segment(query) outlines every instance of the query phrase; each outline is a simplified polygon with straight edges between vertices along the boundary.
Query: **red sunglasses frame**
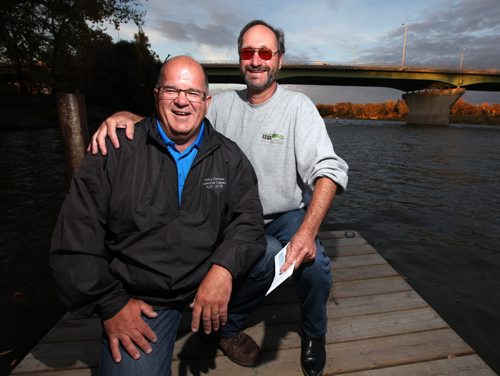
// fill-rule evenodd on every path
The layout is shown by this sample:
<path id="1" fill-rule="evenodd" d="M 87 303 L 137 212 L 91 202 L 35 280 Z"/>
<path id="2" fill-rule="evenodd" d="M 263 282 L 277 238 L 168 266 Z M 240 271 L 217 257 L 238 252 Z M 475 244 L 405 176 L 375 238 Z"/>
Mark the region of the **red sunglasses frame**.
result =
<path id="1" fill-rule="evenodd" d="M 279 51 L 274 52 L 270 49 L 266 48 L 254 49 L 256 48 L 245 47 L 247 48 L 242 48 L 239 52 L 240 59 L 243 60 L 251 60 L 256 52 L 262 60 L 267 60 L 265 61 L 271 60 L 273 56 L 277 54 Z"/>

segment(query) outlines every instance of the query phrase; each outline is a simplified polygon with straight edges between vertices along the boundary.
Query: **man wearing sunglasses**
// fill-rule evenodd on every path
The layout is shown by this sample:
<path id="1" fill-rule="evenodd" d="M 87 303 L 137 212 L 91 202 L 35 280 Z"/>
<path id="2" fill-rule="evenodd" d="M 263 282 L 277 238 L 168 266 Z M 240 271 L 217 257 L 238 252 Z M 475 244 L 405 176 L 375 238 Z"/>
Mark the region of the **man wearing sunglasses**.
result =
<path id="1" fill-rule="evenodd" d="M 247 24 L 241 31 L 238 39 L 239 67 L 247 86 L 246 90 L 222 92 L 214 97 L 207 116 L 219 131 L 237 143 L 250 160 L 258 176 L 260 197 L 263 205 L 267 246 L 266 256 L 275 255 L 289 242 L 285 265 L 282 271 L 293 265 L 295 269 L 293 276 L 294 285 L 301 304 L 301 367 L 305 375 L 322 375 L 326 360 L 325 341 L 327 329 L 326 306 L 332 282 L 329 259 L 317 237 L 319 229 L 335 197 L 346 189 L 348 165 L 334 151 L 324 123 L 313 103 L 303 94 L 290 91 L 279 85 L 276 80 L 282 65 L 285 49 L 283 32 L 260 20 L 255 20 Z M 239 364 L 250 365 L 255 364 L 258 347 L 253 341 L 238 342 L 238 336 L 244 324 L 245 314 L 233 315 L 229 312 L 227 324 L 221 330 L 219 346 L 230 359 Z M 140 116 L 125 112 L 115 114 L 103 123 L 92 139 L 91 152 L 96 153 L 98 148 L 106 154 L 105 139 L 108 132 L 114 147 L 119 147 L 115 129 L 117 125 L 125 124 L 129 138 L 133 135 L 133 122 L 140 120 Z M 261 298 L 249 302 L 249 310 L 256 308 L 266 292 L 262 290 L 260 294 Z M 270 260 L 268 268 L 273 269 L 274 265 Z"/>

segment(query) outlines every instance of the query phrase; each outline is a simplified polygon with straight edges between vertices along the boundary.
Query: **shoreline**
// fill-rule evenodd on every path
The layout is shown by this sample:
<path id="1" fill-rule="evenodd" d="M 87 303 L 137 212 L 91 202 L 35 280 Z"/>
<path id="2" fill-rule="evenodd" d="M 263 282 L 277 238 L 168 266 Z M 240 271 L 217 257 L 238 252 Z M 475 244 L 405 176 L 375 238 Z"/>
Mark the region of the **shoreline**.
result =
<path id="1" fill-rule="evenodd" d="M 23 97 L 15 95 L 1 96 L 3 101 L 0 105 L 0 110 L 3 115 L 0 121 L 0 131 L 10 131 L 58 127 L 58 118 L 57 109 L 51 98 L 47 96 L 31 96 Z M 110 108 L 97 104 L 86 102 L 87 121 L 90 135 L 98 127 L 100 123 L 113 113 L 123 109 Z M 450 114 L 450 124 L 484 125 L 491 126 L 500 126 L 500 116 L 476 115 L 456 115 Z M 321 116 L 325 119 L 362 120 L 387 121 L 393 121 L 406 122 L 406 116 L 395 117 L 394 115 L 382 116 L 354 116 L 347 114 L 342 116 L 338 116 L 333 114 L 321 114 L 320 110 Z M 334 106 L 335 104 L 318 104 L 315 106 Z M 383 105 L 383 103 L 377 103 L 377 105 Z"/>
<path id="2" fill-rule="evenodd" d="M 33 130 L 59 127 L 58 119 L 37 118 L 32 116 L 22 116 L 16 119 L 5 120 L 0 122 L 0 132 L 11 132 Z M 465 119 L 462 117 L 450 117 L 450 125 L 458 124 L 461 125 L 481 125 L 487 127 L 493 127 L 500 126 L 500 118 L 496 121 L 488 121 L 481 119 Z M 349 117 L 323 116 L 322 118 L 326 120 L 356 120 L 369 121 L 400 122 L 406 122 L 406 119 L 369 118 L 357 117 Z M 109 112 L 108 115 L 98 116 L 92 116 L 93 122 L 88 121 L 89 134 L 93 133 L 92 129 L 97 129 L 100 123 L 106 119 L 112 112 Z"/>
<path id="3" fill-rule="evenodd" d="M 500 126 L 500 118 L 484 117 L 476 117 L 458 116 L 450 115 L 450 124 L 476 125 L 493 126 Z M 337 120 L 362 120 L 369 121 L 406 122 L 406 118 L 401 118 L 397 119 L 393 118 L 388 118 L 380 117 L 381 118 L 350 117 L 348 116 L 342 117 L 331 115 L 327 115 L 321 117 L 324 119 Z"/>

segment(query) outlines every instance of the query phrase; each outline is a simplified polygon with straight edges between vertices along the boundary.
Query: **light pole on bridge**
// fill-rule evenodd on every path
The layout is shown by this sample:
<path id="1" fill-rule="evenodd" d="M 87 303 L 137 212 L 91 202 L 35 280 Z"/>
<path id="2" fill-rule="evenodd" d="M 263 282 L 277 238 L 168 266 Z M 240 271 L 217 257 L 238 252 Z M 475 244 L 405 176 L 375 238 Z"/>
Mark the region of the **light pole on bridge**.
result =
<path id="1" fill-rule="evenodd" d="M 405 60 L 406 45 L 407 33 L 408 25 L 404 23 L 401 25 L 404 26 L 404 39 L 403 43 L 402 58 L 401 67 L 404 68 Z"/>

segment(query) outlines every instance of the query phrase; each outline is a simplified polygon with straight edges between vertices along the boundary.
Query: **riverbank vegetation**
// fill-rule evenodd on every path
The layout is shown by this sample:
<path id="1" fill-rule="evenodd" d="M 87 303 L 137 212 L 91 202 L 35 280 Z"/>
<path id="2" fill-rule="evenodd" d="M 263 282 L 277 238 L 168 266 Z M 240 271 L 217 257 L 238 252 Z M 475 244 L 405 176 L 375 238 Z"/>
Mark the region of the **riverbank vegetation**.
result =
<path id="1" fill-rule="evenodd" d="M 0 111 L 2 115 L 0 122 L 0 130 L 12 129 L 50 127 L 57 125 L 57 114 L 55 105 L 50 95 L 39 93 L 35 95 L 23 95 L 12 88 L 8 88 L 0 86 Z M 345 102 L 333 104 L 318 104 L 317 107 L 321 115 L 325 118 L 354 119 L 389 120 L 405 121 L 408 109 L 403 100 L 378 103 L 357 104 Z M 452 108 L 450 114 L 450 123 L 468 124 L 500 125 L 500 104 L 493 104 L 485 103 L 474 105 L 459 99 Z M 122 106 L 118 103 L 102 103 L 86 97 L 87 118 L 90 131 L 95 129 L 106 117 L 116 110 L 138 108 L 127 103 Z M 152 103 L 152 99 L 141 108 L 146 107 Z M 137 113 L 146 113 L 139 109 Z"/>
<path id="2" fill-rule="evenodd" d="M 346 102 L 342 102 L 334 104 L 318 104 L 317 107 L 321 115 L 326 118 L 346 118 L 359 119 L 394 120 L 404 121 L 409 110 L 404 101 L 400 100 L 395 101 L 391 100 L 381 103 L 371 103 L 361 104 Z M 481 103 L 476 105 L 468 103 L 461 99 L 455 103 L 450 112 L 450 121 L 453 123 L 476 124 L 491 124 L 500 125 L 500 104 Z"/>

